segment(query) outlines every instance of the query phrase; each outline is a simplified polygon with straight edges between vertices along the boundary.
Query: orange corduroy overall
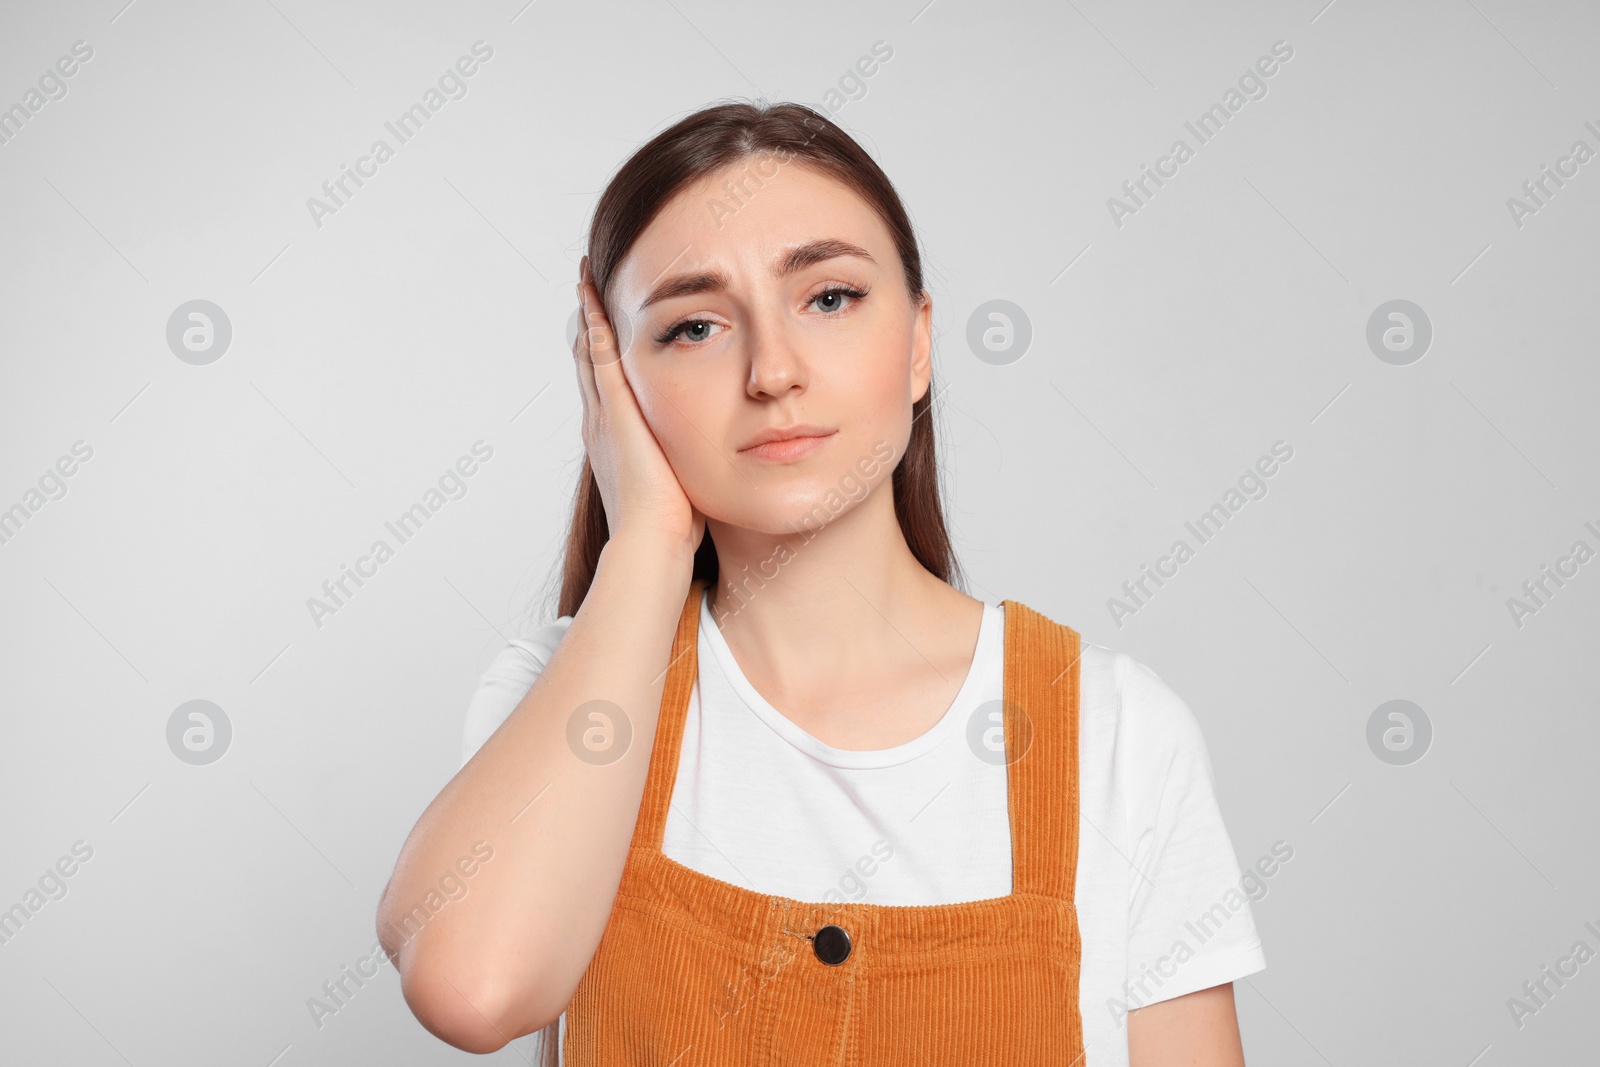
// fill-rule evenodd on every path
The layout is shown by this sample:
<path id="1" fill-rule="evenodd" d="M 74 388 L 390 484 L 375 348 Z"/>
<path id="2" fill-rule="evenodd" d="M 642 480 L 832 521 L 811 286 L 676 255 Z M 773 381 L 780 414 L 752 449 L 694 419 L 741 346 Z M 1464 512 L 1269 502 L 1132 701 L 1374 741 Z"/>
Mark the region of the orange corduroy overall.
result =
<path id="1" fill-rule="evenodd" d="M 1079 999 L 1081 941 L 1074 899 L 1078 822 L 1079 634 L 1016 602 L 1005 600 L 1003 719 L 1014 888 L 1009 896 L 940 905 L 815 904 L 756 892 L 701 873 L 664 855 L 663 834 L 677 769 L 687 704 L 697 673 L 697 631 L 703 582 L 693 582 L 675 635 L 641 808 L 611 915 L 595 954 L 566 1011 L 564 1067 L 672 1067 L 964 1065 L 1082 1067 L 1084 1051 Z"/>

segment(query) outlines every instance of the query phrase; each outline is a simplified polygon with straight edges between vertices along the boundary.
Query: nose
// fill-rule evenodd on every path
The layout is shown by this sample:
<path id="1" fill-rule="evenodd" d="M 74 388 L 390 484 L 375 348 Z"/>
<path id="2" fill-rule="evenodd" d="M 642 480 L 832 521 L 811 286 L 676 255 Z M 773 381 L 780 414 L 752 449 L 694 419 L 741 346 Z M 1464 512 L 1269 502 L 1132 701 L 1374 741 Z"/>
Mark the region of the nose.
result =
<path id="1" fill-rule="evenodd" d="M 750 367 L 746 390 L 752 398 L 765 399 L 778 398 L 795 389 L 804 391 L 809 379 L 805 361 L 792 336 L 780 323 L 758 323 L 747 335 L 751 349 L 749 356 Z"/>

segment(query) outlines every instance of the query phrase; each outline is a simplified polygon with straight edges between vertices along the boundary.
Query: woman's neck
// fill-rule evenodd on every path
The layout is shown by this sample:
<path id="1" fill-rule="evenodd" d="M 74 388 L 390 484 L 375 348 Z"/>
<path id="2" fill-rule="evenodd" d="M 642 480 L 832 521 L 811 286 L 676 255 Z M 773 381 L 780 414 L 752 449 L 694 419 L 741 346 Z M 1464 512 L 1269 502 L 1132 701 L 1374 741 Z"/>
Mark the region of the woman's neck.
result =
<path id="1" fill-rule="evenodd" d="M 983 605 L 927 571 L 906 545 L 887 492 L 873 496 L 822 529 L 798 536 L 777 536 L 711 522 L 719 563 L 719 578 L 710 593 L 710 612 L 746 678 L 769 703 L 819 739 L 840 748 L 886 748 L 918 736 L 947 709 L 970 669 Z"/>

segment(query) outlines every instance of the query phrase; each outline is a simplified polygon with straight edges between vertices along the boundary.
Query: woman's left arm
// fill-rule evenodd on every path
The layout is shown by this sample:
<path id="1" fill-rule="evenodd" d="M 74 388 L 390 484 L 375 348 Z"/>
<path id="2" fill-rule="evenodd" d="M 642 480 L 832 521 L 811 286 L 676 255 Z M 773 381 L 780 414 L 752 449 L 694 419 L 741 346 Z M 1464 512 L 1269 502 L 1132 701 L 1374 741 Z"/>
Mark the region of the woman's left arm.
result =
<path id="1" fill-rule="evenodd" d="M 1132 1011 L 1127 1018 L 1129 1054 L 1129 1067 L 1245 1067 L 1231 984 L 1226 983 L 1154 1003 Z"/>

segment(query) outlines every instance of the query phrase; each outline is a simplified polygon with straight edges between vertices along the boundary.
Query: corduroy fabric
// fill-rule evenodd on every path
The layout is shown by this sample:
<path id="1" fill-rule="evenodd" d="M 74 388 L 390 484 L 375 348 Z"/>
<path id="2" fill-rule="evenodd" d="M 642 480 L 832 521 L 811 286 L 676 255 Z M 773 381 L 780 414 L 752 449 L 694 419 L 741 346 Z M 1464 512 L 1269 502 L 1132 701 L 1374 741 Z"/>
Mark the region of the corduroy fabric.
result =
<path id="1" fill-rule="evenodd" d="M 600 944 L 567 1009 L 563 1058 L 566 1067 L 731 1067 L 792 1065 L 852 1067 L 937 1064 L 1076 1067 L 1084 1055 L 1079 999 L 1081 940 L 1074 900 L 1078 822 L 1079 634 L 1014 601 L 1005 601 L 1003 711 L 1014 888 L 1009 896 L 941 905 L 822 904 L 763 894 L 705 875 L 664 855 L 661 845 L 677 769 L 687 705 L 697 673 L 698 626 L 703 582 L 693 582 L 676 631 L 641 809 L 614 905 Z M 845 962 L 830 967 L 815 956 L 810 936 L 829 923 L 848 931 L 852 947 Z"/>

